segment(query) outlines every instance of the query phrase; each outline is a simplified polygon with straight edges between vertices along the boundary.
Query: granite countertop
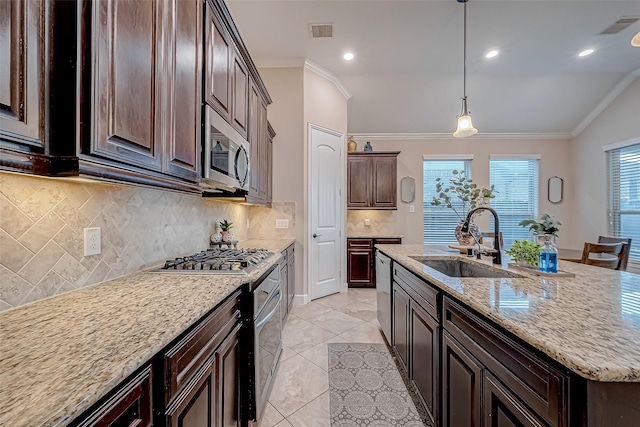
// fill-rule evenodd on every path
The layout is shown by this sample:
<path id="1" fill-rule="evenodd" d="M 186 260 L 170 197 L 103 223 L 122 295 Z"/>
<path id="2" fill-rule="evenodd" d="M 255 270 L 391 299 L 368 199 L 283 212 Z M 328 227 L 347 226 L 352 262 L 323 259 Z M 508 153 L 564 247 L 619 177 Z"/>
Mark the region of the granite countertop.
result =
<path id="1" fill-rule="evenodd" d="M 561 277 L 551 278 L 527 275 L 518 270 L 511 271 L 524 277 L 499 279 L 483 278 L 450 278 L 410 257 L 431 257 L 444 259 L 463 258 L 472 263 L 482 262 L 493 268 L 490 261 L 479 261 L 468 258 L 446 248 L 417 245 L 375 245 L 378 249 L 411 271 L 426 279 L 445 292 L 493 321 L 577 374 L 590 380 L 609 382 L 640 382 L 640 275 L 563 261 L 559 262 L 559 269 L 574 274 L 572 278 Z M 508 259 L 504 259 L 503 266 L 507 266 Z"/>
<path id="2" fill-rule="evenodd" d="M 141 272 L 1 312 L 0 315 L 0 426 L 64 426 L 87 409 L 242 285 L 258 280 L 269 268 L 282 259 L 280 251 L 291 244 L 294 240 L 263 241 L 240 242 L 242 247 L 260 246 L 275 253 L 248 275 L 161 274 L 148 272 Z"/>

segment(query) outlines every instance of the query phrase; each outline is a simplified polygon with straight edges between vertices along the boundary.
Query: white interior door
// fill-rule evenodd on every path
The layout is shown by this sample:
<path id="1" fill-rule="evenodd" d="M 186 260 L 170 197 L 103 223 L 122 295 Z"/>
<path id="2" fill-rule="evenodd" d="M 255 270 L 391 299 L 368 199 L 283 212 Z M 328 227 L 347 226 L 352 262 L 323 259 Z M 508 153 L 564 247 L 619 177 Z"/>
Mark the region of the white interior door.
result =
<path id="1" fill-rule="evenodd" d="M 335 293 L 340 292 L 342 286 L 341 271 L 342 249 L 343 208 L 341 199 L 342 195 L 343 172 L 344 168 L 342 158 L 343 135 L 334 131 L 310 124 L 308 132 L 310 152 L 309 165 L 309 251 L 310 255 L 309 264 L 309 291 L 311 300 Z"/>

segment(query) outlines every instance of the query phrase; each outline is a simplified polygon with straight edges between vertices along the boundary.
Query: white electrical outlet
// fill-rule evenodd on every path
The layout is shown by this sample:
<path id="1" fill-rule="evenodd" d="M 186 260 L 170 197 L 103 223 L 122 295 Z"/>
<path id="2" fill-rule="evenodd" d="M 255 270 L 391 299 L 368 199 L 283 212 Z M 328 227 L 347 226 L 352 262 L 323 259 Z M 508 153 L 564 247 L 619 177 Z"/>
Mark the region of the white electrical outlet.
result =
<path id="1" fill-rule="evenodd" d="M 371 220 L 369 219 L 365 219 L 364 221 L 364 225 L 366 226 L 370 226 L 371 224 Z"/>
<path id="2" fill-rule="evenodd" d="M 414 205 L 410 205 L 409 208 L 410 213 L 416 212 L 415 211 L 415 207 Z"/>
<path id="3" fill-rule="evenodd" d="M 101 227 L 96 227 L 92 228 L 84 228 L 84 256 L 96 255 L 101 253 Z"/>
<path id="4" fill-rule="evenodd" d="M 289 220 L 287 219 L 276 219 L 276 229 L 288 229 L 289 227 Z"/>

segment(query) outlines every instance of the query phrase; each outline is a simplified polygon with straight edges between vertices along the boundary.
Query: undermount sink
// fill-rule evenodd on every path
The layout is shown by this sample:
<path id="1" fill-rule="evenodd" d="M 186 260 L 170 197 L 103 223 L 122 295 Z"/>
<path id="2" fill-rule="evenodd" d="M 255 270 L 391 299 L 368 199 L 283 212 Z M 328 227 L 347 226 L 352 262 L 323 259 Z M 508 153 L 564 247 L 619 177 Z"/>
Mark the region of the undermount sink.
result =
<path id="1" fill-rule="evenodd" d="M 492 278 L 517 278 L 522 276 L 512 273 L 489 268 L 459 260 L 449 259 L 427 259 L 420 257 L 412 257 L 412 258 L 433 269 L 449 277 Z"/>

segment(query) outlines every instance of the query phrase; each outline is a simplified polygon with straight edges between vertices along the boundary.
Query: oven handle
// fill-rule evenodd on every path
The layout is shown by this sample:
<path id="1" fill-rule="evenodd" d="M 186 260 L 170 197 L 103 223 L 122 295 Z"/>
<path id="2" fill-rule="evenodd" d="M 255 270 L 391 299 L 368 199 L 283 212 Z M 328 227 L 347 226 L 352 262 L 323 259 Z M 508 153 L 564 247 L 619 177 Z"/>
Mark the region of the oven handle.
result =
<path id="1" fill-rule="evenodd" d="M 272 311 L 268 314 L 260 321 L 255 325 L 255 329 L 258 330 L 268 321 L 272 318 L 278 309 L 280 309 L 280 305 L 276 303 L 276 305 Z M 276 294 L 274 294 L 273 298 L 278 298 L 276 299 L 280 300 L 280 290 L 278 290 Z"/>

